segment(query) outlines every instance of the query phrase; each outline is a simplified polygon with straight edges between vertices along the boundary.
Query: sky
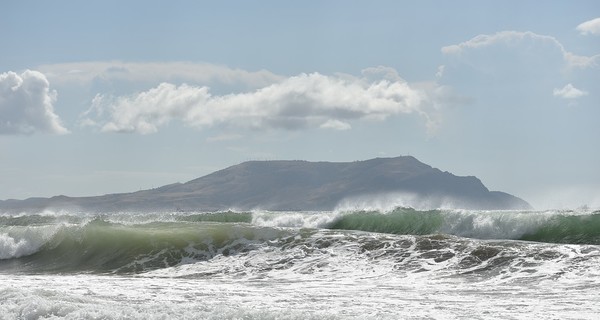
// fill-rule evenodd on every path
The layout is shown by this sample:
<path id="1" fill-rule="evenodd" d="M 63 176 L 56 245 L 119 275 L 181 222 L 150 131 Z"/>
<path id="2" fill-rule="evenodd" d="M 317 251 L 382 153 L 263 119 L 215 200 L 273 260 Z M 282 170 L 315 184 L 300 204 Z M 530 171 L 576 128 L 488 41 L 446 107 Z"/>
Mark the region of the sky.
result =
<path id="1" fill-rule="evenodd" d="M 84 196 L 137 191 L 190 180 L 247 160 L 351 161 L 410 155 L 431 166 L 463 176 L 475 175 L 491 190 L 500 190 L 522 197 L 537 208 L 565 208 L 583 205 L 600 207 L 600 1 L 587 1 L 225 1 L 58 1 L 0 1 L 0 199 L 63 195 Z"/>

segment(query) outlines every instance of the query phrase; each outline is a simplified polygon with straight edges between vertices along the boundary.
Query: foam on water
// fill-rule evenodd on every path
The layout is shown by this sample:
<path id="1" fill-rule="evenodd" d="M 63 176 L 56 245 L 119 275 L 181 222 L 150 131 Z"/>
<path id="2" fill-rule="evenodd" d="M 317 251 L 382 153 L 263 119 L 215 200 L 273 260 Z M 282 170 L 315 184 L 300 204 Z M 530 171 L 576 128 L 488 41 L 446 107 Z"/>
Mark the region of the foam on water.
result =
<path id="1" fill-rule="evenodd" d="M 0 260 L 17 258 L 33 254 L 41 249 L 45 243 L 51 239 L 55 235 L 57 231 L 63 227 L 62 225 L 48 225 L 44 226 L 12 226 L 8 227 L 0 226 Z"/>
<path id="2" fill-rule="evenodd" d="M 386 211 L 289 212 L 159 213 L 148 215 L 125 213 L 107 216 L 73 215 L 4 216 L 0 218 L 0 313 L 0 319 L 170 319 L 174 318 L 233 319 L 464 319 L 529 319 L 534 318 L 595 319 L 600 309 L 597 305 L 600 294 L 600 249 L 594 229 L 599 212 L 561 211 L 525 212 L 512 211 L 416 210 L 404 207 Z M 525 237 L 547 242 L 520 241 Z"/>
<path id="3" fill-rule="evenodd" d="M 17 240 L 7 234 L 2 233 L 0 236 L 0 259 L 4 259 L 17 258 L 25 255 L 29 255 L 36 251 L 39 246 L 32 245 L 29 241 L 25 239 L 21 239 Z"/>
<path id="4" fill-rule="evenodd" d="M 331 223 L 342 216 L 348 214 L 345 212 L 335 211 L 331 212 L 327 211 L 323 212 L 280 212 L 258 211 L 252 212 L 252 224 L 260 226 L 294 228 L 324 228 Z"/>
<path id="5" fill-rule="evenodd" d="M 0 319 L 188 319 L 192 318 L 211 319 L 452 319 L 529 319 L 533 318 L 596 319 L 598 310 L 597 302 L 600 297 L 597 281 L 583 285 L 578 282 L 542 281 L 525 285 L 467 282 L 454 278 L 428 279 L 422 276 L 403 278 L 389 276 L 353 278 L 349 277 L 329 279 L 317 277 L 312 273 L 298 273 L 291 279 L 273 276 L 264 279 L 232 278 L 203 278 L 121 277 L 83 274 L 77 275 L 0 276 Z"/>

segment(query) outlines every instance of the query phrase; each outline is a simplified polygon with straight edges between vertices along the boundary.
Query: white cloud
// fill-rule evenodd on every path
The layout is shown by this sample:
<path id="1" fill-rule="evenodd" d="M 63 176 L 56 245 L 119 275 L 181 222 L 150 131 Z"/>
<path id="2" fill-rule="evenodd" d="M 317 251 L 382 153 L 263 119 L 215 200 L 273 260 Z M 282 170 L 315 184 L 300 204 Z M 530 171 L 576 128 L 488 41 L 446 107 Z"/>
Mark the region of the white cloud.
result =
<path id="1" fill-rule="evenodd" d="M 574 67 L 585 68 L 597 66 L 600 59 L 600 54 L 592 56 L 580 56 L 566 50 L 562 44 L 555 38 L 551 36 L 537 34 L 532 32 L 507 31 L 503 31 L 492 35 L 487 35 L 483 34 L 461 43 L 442 47 L 441 52 L 448 55 L 458 55 L 462 54 L 470 49 L 476 49 L 501 43 L 508 45 L 524 42 L 539 42 L 545 44 L 550 44 L 559 50 L 563 59 L 569 67 Z"/>
<path id="2" fill-rule="evenodd" d="M 82 121 L 96 125 L 104 132 L 134 132 L 145 134 L 157 132 L 159 128 L 174 120 L 181 121 L 191 127 L 202 128 L 218 125 L 247 128 L 266 129 L 282 129 L 327 128 L 341 130 L 350 129 L 348 121 L 364 119 L 375 120 L 383 120 L 393 115 L 415 113 L 423 116 L 428 122 L 426 91 L 415 88 L 400 79 L 393 82 L 384 78 L 395 77 L 391 70 L 377 69 L 383 71 L 384 77 L 377 80 L 347 76 L 328 76 L 317 73 L 294 76 L 253 91 L 220 95 L 213 95 L 208 87 L 183 84 L 178 86 L 170 83 L 163 83 L 149 90 L 134 95 L 116 97 L 97 95 L 92 104 L 92 108 L 85 113 Z"/>
<path id="3" fill-rule="evenodd" d="M 27 70 L 19 74 L 11 71 L 0 74 L 0 134 L 31 134 L 35 132 L 41 132 L 59 134 L 69 133 L 67 129 L 63 127 L 59 118 L 54 112 L 53 107 L 57 94 L 55 91 L 49 89 L 49 83 L 44 74 L 36 71 Z"/>
<path id="4" fill-rule="evenodd" d="M 570 83 L 559 89 L 557 88 L 553 90 L 553 95 L 559 97 L 567 99 L 575 99 L 586 95 L 589 94 L 585 91 L 580 90 L 576 88 Z"/>
<path id="5" fill-rule="evenodd" d="M 445 69 L 445 65 L 440 65 L 439 67 L 438 65 L 437 71 L 435 75 L 435 78 L 438 80 L 442 78 L 444 74 Z"/>
<path id="6" fill-rule="evenodd" d="M 335 119 L 332 119 L 328 120 L 319 127 L 326 129 L 343 130 L 347 130 L 351 129 L 351 125 L 349 123 L 340 121 Z"/>
<path id="7" fill-rule="evenodd" d="M 578 25 L 576 29 L 582 34 L 585 35 L 589 34 L 596 35 L 600 35 L 600 18 L 596 18 L 582 23 Z"/>
<path id="8" fill-rule="evenodd" d="M 378 80 L 383 79 L 396 82 L 397 81 L 404 81 L 399 75 L 397 71 L 394 68 L 385 66 L 378 66 L 376 67 L 371 67 L 363 69 L 361 73 L 365 79 L 377 81 Z"/>

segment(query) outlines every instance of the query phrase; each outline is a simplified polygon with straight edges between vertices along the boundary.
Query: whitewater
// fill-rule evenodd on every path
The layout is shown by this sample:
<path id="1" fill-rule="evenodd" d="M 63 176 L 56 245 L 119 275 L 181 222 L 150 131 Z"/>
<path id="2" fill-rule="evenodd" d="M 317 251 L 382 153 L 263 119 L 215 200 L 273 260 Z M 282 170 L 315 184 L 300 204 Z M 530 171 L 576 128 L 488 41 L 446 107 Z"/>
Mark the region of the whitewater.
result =
<path id="1" fill-rule="evenodd" d="M 319 212 L 228 211 L 220 212 L 164 212 L 142 213 L 130 212 L 104 213 L 74 212 L 0 213 L 0 319 L 533 319 L 598 319 L 600 308 L 600 211 L 591 209 L 530 211 L 423 210 L 397 207 L 384 210 L 351 208 Z"/>

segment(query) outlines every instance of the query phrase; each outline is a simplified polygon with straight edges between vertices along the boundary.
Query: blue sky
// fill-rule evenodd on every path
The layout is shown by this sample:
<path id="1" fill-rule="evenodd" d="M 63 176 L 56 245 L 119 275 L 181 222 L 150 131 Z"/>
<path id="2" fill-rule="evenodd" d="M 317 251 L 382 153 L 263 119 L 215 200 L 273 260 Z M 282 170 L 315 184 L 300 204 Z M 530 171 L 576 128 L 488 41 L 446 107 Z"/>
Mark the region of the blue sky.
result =
<path id="1" fill-rule="evenodd" d="M 476 175 L 492 190 L 501 190 L 523 197 L 537 207 L 600 206 L 600 3 L 596 1 L 330 1 L 285 2 L 117 1 L 88 2 L 74 1 L 7 1 L 0 3 L 0 147 L 0 199 L 64 194 L 76 196 L 135 191 L 175 182 L 183 182 L 249 159 L 296 159 L 332 161 L 350 161 L 410 154 L 433 166 L 460 175 Z"/>

